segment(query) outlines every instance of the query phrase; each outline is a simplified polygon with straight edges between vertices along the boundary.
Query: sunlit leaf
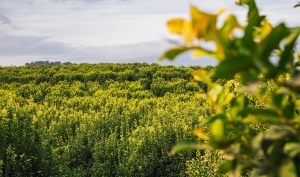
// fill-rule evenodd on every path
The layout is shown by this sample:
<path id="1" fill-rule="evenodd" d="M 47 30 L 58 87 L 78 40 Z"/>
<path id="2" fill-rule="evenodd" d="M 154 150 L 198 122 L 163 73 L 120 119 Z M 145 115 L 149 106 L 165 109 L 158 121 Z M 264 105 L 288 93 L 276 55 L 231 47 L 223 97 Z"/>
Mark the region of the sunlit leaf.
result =
<path id="1" fill-rule="evenodd" d="M 258 38 L 260 40 L 265 39 L 269 34 L 272 30 L 273 28 L 271 24 L 265 19 L 264 18 L 263 25 L 259 27 L 258 27 L 254 34 L 254 38 Z"/>
<path id="2" fill-rule="evenodd" d="M 292 160 L 285 160 L 281 166 L 280 166 L 278 171 L 279 171 L 278 177 L 297 177 L 296 173 L 296 169 L 295 165 Z"/>
<path id="3" fill-rule="evenodd" d="M 192 29 L 191 23 L 189 21 L 179 18 L 174 18 L 176 19 L 169 20 L 167 23 L 167 25 L 169 32 L 181 35 L 187 42 L 191 42 L 193 38 Z"/>
<path id="4" fill-rule="evenodd" d="M 238 22 L 236 17 L 235 16 L 231 14 L 231 15 L 228 16 L 225 21 L 223 25 L 220 29 L 219 31 L 223 34 L 221 35 L 224 35 L 225 38 L 228 38 L 232 33 L 235 28 L 241 28 L 241 26 Z"/>
<path id="5" fill-rule="evenodd" d="M 211 103 L 216 103 L 219 97 L 219 96 L 223 90 L 223 87 L 218 84 L 213 84 L 211 89 L 208 93 L 208 95 L 209 99 L 213 102 Z"/>
<path id="6" fill-rule="evenodd" d="M 284 152 L 290 156 L 290 157 L 294 157 L 299 154 L 300 154 L 300 144 L 298 143 L 292 142 L 288 142 L 290 143 L 286 143 L 284 147 Z"/>
<path id="7" fill-rule="evenodd" d="M 226 97 L 224 101 L 223 102 L 224 105 L 228 105 L 234 97 L 235 95 L 232 93 L 226 93 Z"/>
<path id="8" fill-rule="evenodd" d="M 218 119 L 211 123 L 211 134 L 214 139 L 218 141 L 221 140 L 222 140 L 226 137 L 225 124 L 223 120 L 219 118 L 220 119 Z"/>
<path id="9" fill-rule="evenodd" d="M 206 41 L 215 39 L 215 33 L 217 29 L 216 30 L 217 15 L 213 14 L 206 13 L 197 9 L 195 6 L 191 6 L 190 10 L 191 14 L 193 30 L 194 36 L 195 36 L 199 39 L 205 39 Z"/>
<path id="10" fill-rule="evenodd" d="M 194 49 L 194 51 L 192 52 L 192 56 L 193 58 L 197 58 L 205 56 L 212 56 L 215 54 L 213 52 L 204 50 L 205 49 L 198 48 Z"/>
<path id="11" fill-rule="evenodd" d="M 199 138 L 204 140 L 208 140 L 209 138 L 209 136 L 202 130 L 204 129 L 199 129 L 201 128 L 197 129 L 193 131 L 195 135 Z"/>
<path id="12" fill-rule="evenodd" d="M 227 8 L 223 7 L 219 9 L 218 14 L 219 15 L 225 12 L 226 10 L 227 12 Z"/>

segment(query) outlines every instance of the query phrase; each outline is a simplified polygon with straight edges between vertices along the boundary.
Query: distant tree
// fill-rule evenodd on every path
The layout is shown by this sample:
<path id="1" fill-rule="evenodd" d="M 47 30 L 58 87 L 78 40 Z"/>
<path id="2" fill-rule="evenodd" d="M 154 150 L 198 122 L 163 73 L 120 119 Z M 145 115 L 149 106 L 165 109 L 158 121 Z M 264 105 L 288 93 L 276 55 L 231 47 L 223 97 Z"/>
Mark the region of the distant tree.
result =
<path id="1" fill-rule="evenodd" d="M 65 62 L 61 64 L 65 65 L 71 65 L 73 63 L 69 62 Z"/>
<path id="2" fill-rule="evenodd" d="M 34 61 L 30 63 L 26 63 L 25 66 L 34 66 L 45 65 L 49 66 L 64 65 L 69 65 L 73 63 L 69 62 L 62 63 L 59 61 L 50 62 L 48 61 Z"/>

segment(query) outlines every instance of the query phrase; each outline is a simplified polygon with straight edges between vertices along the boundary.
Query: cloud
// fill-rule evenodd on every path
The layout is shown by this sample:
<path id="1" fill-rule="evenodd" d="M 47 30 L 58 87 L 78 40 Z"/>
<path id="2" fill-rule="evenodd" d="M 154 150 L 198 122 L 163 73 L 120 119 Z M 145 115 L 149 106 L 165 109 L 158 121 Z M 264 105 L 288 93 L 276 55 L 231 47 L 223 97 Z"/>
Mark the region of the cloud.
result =
<path id="1" fill-rule="evenodd" d="M 57 42 L 50 42 L 44 41 L 48 38 L 47 37 L 43 37 L 23 36 L 18 36 L 4 35 L 0 37 L 0 54 L 3 55 L 10 55 L 12 56 L 16 55 L 20 56 L 25 55 L 57 55 L 62 54 L 68 50 L 68 48 L 62 44 Z"/>
<path id="2" fill-rule="evenodd" d="M 4 15 L 0 14 L 0 23 L 5 24 L 10 24 L 11 23 L 9 19 L 9 18 Z"/>
<path id="3" fill-rule="evenodd" d="M 3 66 L 14 65 L 18 66 L 23 65 L 27 62 L 38 61 L 56 61 L 80 63 L 99 63 L 103 62 L 114 63 L 120 63 L 143 62 L 152 63 L 157 62 L 159 57 L 164 51 L 173 46 L 173 45 L 165 40 L 157 40 L 128 44 L 97 47 L 72 47 L 56 42 L 49 42 L 46 37 L 20 36 L 9 36 L 8 35 L 0 37 L 0 53 L 1 63 Z M 165 60 L 160 64 L 189 65 L 211 65 L 216 63 L 211 61 L 213 60 L 203 59 L 197 61 L 191 60 L 188 53 L 180 56 L 173 62 Z"/>
<path id="4" fill-rule="evenodd" d="M 227 7 L 229 12 L 236 14 L 241 22 L 245 23 L 246 11 L 246 7 L 236 6 L 234 0 L 226 1 L 212 0 L 208 1 L 188 0 L 82 0 L 1 0 L 0 7 L 0 57 L 1 65 L 22 65 L 27 62 L 38 60 L 82 62 L 89 62 L 93 63 L 104 62 L 156 62 L 159 55 L 166 49 L 171 46 L 164 41 L 164 37 L 169 37 L 165 24 L 167 20 L 176 17 L 189 18 L 189 5 L 194 4 L 201 9 L 210 12 L 215 13 L 223 6 Z M 299 9 L 292 9 L 296 2 L 293 0 L 257 0 L 258 6 L 262 13 L 267 15 L 269 19 L 274 25 L 284 21 L 290 26 L 295 26 L 300 24 L 298 18 L 300 15 Z M 196 63 L 202 64 L 213 63 L 216 62 L 208 59 L 195 60 L 190 60 L 188 54 L 184 54 L 177 59 L 173 64 L 183 64 Z"/>

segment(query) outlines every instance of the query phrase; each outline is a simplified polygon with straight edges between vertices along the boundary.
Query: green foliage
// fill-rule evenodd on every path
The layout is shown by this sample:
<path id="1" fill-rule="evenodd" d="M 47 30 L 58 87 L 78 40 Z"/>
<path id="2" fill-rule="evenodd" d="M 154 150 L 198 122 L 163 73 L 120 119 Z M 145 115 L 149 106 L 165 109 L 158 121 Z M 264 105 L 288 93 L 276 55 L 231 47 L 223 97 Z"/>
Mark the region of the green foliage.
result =
<path id="1" fill-rule="evenodd" d="M 93 176 L 186 176 L 187 166 L 186 161 L 197 157 L 195 152 L 188 152 L 175 156 L 168 156 L 173 144 L 183 140 L 198 140 L 190 133 L 198 125 L 200 115 L 205 118 L 212 116 L 212 109 L 205 103 L 203 99 L 193 96 L 206 87 L 202 84 L 191 80 L 191 72 L 202 67 L 189 67 L 161 66 L 157 64 L 133 63 L 131 64 L 74 64 L 66 66 L 42 66 L 2 67 L 0 73 L 0 176 L 6 177 L 13 176 L 72 176 L 76 177 Z M 212 67 L 201 68 L 210 71 Z"/>
<path id="2" fill-rule="evenodd" d="M 217 27 L 216 22 L 223 9 L 217 14 L 209 14 L 201 11 L 191 5 L 191 20 L 177 19 L 170 20 L 167 24 L 170 32 L 180 35 L 187 43 L 162 55 L 161 59 L 166 58 L 172 60 L 181 53 L 188 50 L 193 50 L 193 57 L 211 56 L 220 62 L 215 69 L 209 72 L 201 70 L 192 72 L 194 79 L 205 83 L 209 89 L 200 95 L 213 107 L 214 115 L 201 123 L 201 127 L 209 124 L 210 130 L 207 135 L 201 128 L 194 133 L 201 139 L 207 137 L 198 144 L 177 144 L 173 149 L 172 153 L 186 149 L 212 149 L 216 152 L 222 152 L 224 161 L 220 167 L 220 173 L 230 172 L 232 176 L 239 176 L 246 173 L 248 169 L 252 169 L 252 176 L 300 176 L 300 168 L 299 164 L 300 158 L 299 148 L 300 142 L 299 135 L 300 131 L 299 102 L 299 78 L 298 61 L 295 62 L 295 55 L 294 48 L 300 31 L 300 27 L 289 28 L 283 23 L 273 27 L 267 20 L 265 16 L 260 15 L 254 0 L 239 0 L 235 4 L 248 6 L 248 23 L 245 27 L 238 23 L 234 15 L 228 15 L 222 27 Z M 211 78 L 238 79 L 234 81 L 245 86 L 241 89 L 234 89 L 226 84 L 222 85 L 212 82 Z M 209 50 L 198 44 L 200 40 L 215 42 L 215 49 Z M 242 36 L 236 35 L 235 30 L 243 31 Z M 274 53 L 278 54 L 277 61 L 272 57 Z M 209 168 L 207 173 L 214 174 Z M 262 126 L 257 130 L 256 124 Z"/>
<path id="3" fill-rule="evenodd" d="M 207 150 L 202 152 L 199 151 L 198 150 L 197 155 L 194 159 L 190 160 L 187 161 L 187 172 L 188 176 L 193 177 L 205 176 L 224 177 L 229 175 L 227 174 L 220 174 L 220 172 L 218 168 L 215 167 L 217 167 L 222 163 L 224 162 L 223 158 L 222 158 L 224 154 L 218 151 L 211 151 Z"/>

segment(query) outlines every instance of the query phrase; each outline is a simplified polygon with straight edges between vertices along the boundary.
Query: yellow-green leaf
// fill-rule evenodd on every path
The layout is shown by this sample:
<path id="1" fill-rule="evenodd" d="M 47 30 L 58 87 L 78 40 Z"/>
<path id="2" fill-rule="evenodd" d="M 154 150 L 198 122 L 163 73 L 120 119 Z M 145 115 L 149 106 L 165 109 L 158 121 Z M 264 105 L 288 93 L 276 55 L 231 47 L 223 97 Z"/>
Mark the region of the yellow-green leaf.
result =
<path id="1" fill-rule="evenodd" d="M 255 32 L 254 34 L 254 38 L 256 38 L 260 40 L 264 39 L 269 35 L 273 28 L 271 24 L 265 19 L 263 21 L 263 25 L 258 28 Z"/>
<path id="2" fill-rule="evenodd" d="M 202 70 L 197 70 L 192 73 L 193 78 L 197 81 L 207 83 L 205 84 L 209 84 L 211 83 L 210 76 L 207 72 L 206 70 L 200 69 Z"/>
<path id="3" fill-rule="evenodd" d="M 279 172 L 278 177 L 297 177 L 296 168 L 296 167 L 292 160 L 290 159 L 286 160 L 284 160 L 278 170 Z"/>
<path id="4" fill-rule="evenodd" d="M 209 138 L 207 134 L 203 131 L 204 130 L 200 128 L 198 129 L 197 129 L 193 131 L 195 135 L 199 138 L 204 140 L 208 140 Z"/>
<path id="5" fill-rule="evenodd" d="M 209 14 L 201 11 L 196 8 L 195 6 L 191 6 L 191 10 L 192 24 L 194 36 L 198 38 L 199 39 L 204 39 L 207 41 L 212 40 L 215 38 L 215 34 L 217 31 L 216 29 L 217 15 L 213 14 Z"/>
<path id="6" fill-rule="evenodd" d="M 179 18 L 174 18 L 176 19 L 169 20 L 167 23 L 167 25 L 169 32 L 178 34 L 182 36 L 187 42 L 191 42 L 193 38 L 192 31 L 191 23 L 189 21 Z"/>
<path id="7" fill-rule="evenodd" d="M 218 84 L 214 84 L 213 83 L 212 88 L 208 93 L 208 95 L 209 99 L 213 102 L 211 103 L 216 103 L 218 99 L 220 94 L 222 93 L 223 89 L 224 88 L 220 85 Z"/>
<path id="8" fill-rule="evenodd" d="M 216 119 L 213 123 L 212 121 L 211 128 L 211 134 L 214 139 L 218 141 L 223 140 L 225 137 L 225 125 L 223 121 L 224 120 L 218 119 Z"/>
<path id="9" fill-rule="evenodd" d="M 241 28 L 241 26 L 238 22 L 236 17 L 235 16 L 231 14 L 231 15 L 228 16 L 225 21 L 223 25 L 220 30 L 222 34 L 222 36 L 223 34 L 225 38 L 228 38 L 232 33 L 235 28 Z"/>
<path id="10" fill-rule="evenodd" d="M 193 57 L 191 58 L 195 58 L 206 57 L 204 56 L 209 57 L 211 57 L 218 60 L 222 60 L 224 57 L 223 51 L 221 50 L 217 50 L 217 49 L 214 51 L 210 51 L 203 49 L 199 47 L 198 47 L 194 49 L 191 56 Z"/>
<path id="11" fill-rule="evenodd" d="M 299 143 L 289 142 L 290 143 L 286 143 L 284 147 L 284 152 L 290 156 L 290 157 L 294 157 L 299 154 L 300 154 L 300 145 Z"/>

